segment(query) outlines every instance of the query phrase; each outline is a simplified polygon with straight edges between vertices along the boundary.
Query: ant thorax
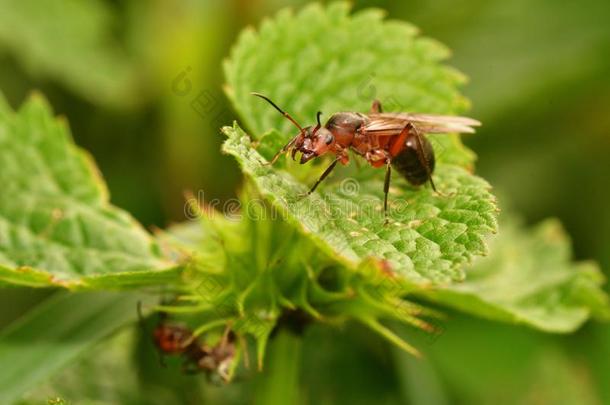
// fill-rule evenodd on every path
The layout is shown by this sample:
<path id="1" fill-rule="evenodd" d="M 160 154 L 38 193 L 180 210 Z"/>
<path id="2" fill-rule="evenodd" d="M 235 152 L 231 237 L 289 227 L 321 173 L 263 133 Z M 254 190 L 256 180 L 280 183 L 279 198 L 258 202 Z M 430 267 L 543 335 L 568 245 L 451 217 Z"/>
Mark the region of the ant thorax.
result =
<path id="1" fill-rule="evenodd" d="M 354 112 L 340 112 L 332 115 L 327 122 L 325 126 L 334 136 L 337 143 L 346 148 L 350 146 L 358 129 L 364 125 L 369 120 L 366 116 L 362 114 Z"/>

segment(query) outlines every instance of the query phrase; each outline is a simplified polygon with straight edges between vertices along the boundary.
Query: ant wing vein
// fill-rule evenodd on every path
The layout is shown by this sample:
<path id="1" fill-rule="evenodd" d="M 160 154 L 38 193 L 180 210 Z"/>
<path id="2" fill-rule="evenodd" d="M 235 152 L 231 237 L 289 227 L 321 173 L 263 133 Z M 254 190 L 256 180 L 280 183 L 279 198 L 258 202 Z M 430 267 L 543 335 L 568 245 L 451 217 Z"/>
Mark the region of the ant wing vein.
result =
<path id="1" fill-rule="evenodd" d="M 419 130 L 424 133 L 473 133 L 474 129 L 471 127 L 479 126 L 480 122 L 470 118 L 458 116 L 438 115 L 407 113 L 381 113 L 369 115 L 369 121 L 366 125 L 365 129 L 369 132 L 373 132 L 379 136 L 390 136 L 403 129 L 407 123 L 411 122 Z"/>

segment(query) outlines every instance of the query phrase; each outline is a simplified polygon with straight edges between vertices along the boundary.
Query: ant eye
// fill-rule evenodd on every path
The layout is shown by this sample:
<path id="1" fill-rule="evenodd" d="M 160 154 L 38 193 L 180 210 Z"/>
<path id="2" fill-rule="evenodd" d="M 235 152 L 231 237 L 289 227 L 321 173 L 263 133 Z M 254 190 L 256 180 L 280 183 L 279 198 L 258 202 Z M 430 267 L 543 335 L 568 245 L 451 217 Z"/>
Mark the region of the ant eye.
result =
<path id="1" fill-rule="evenodd" d="M 325 141 L 326 145 L 328 145 L 332 143 L 334 139 L 334 137 L 333 136 L 329 134 L 330 135 L 326 135 Z"/>

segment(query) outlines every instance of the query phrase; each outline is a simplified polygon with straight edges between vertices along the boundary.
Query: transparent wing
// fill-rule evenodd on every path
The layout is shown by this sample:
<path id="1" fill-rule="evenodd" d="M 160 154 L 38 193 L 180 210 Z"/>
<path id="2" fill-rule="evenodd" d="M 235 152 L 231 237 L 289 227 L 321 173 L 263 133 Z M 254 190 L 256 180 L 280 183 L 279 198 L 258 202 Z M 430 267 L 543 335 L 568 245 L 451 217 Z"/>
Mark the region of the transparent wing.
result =
<path id="1" fill-rule="evenodd" d="M 374 132 L 378 135 L 383 136 L 395 135 L 402 130 L 409 121 L 416 126 L 422 133 L 475 133 L 474 127 L 482 125 L 479 121 L 467 117 L 443 115 L 420 114 L 414 113 L 376 113 L 368 115 L 369 121 L 364 128 L 369 132 Z"/>

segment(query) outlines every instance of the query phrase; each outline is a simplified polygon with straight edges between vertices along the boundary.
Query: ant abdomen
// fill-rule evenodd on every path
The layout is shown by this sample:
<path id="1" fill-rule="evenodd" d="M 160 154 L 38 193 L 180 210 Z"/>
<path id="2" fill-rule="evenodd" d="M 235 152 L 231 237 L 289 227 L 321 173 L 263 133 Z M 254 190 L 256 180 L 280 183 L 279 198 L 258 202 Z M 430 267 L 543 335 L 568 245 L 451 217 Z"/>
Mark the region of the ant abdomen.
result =
<path id="1" fill-rule="evenodd" d="M 413 185 L 420 185 L 426 183 L 429 179 L 434 170 L 435 164 L 435 157 L 432 145 L 428 139 L 424 137 L 420 137 L 421 143 L 421 152 L 425 160 L 428 164 L 428 168 L 423 164 L 419 155 L 418 138 L 414 136 L 410 136 L 405 142 L 405 146 L 398 155 L 394 156 L 392 160 L 392 166 L 405 177 L 408 182 Z"/>

